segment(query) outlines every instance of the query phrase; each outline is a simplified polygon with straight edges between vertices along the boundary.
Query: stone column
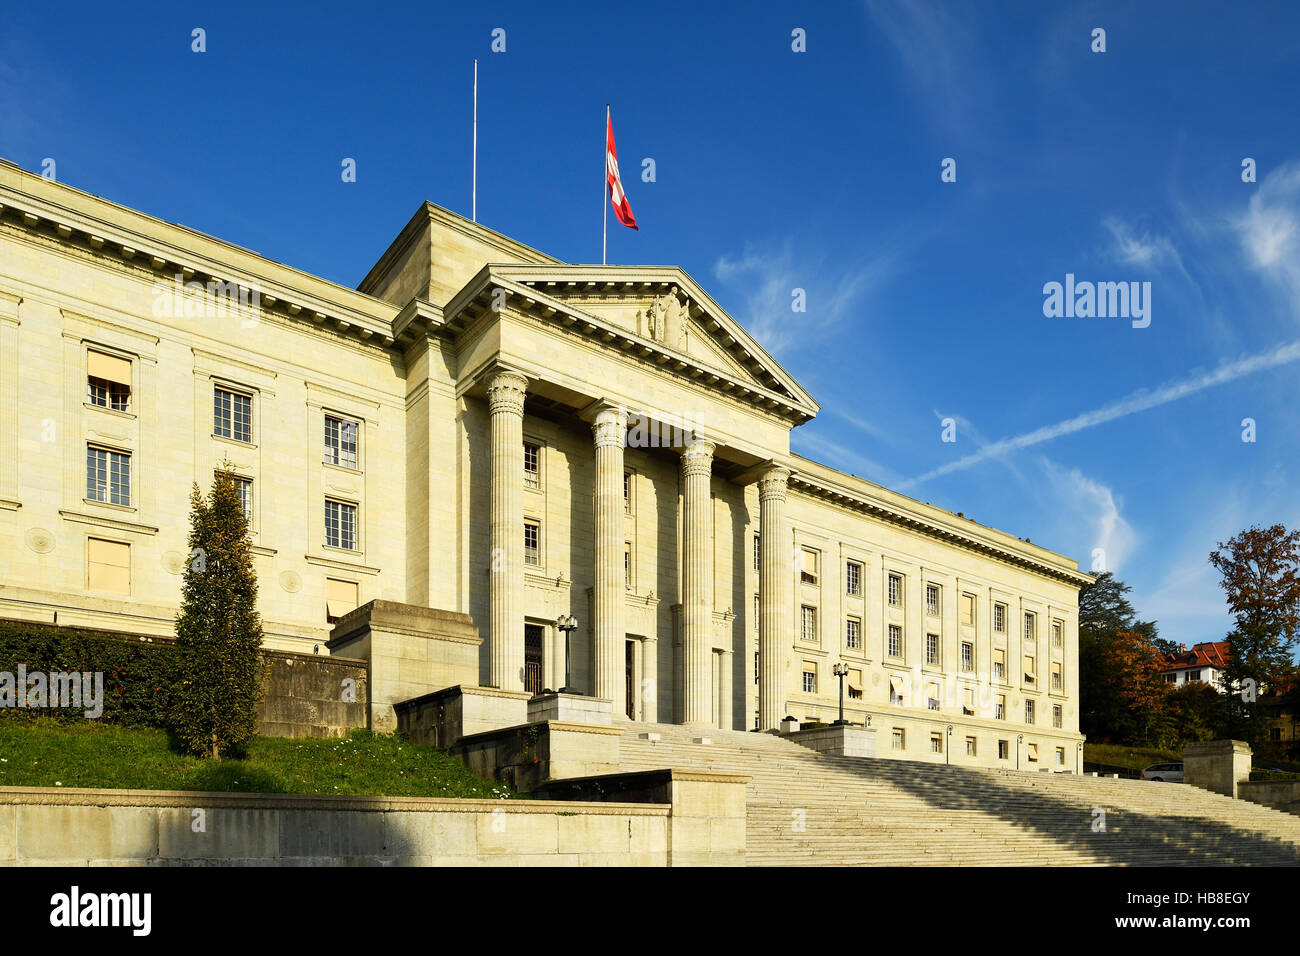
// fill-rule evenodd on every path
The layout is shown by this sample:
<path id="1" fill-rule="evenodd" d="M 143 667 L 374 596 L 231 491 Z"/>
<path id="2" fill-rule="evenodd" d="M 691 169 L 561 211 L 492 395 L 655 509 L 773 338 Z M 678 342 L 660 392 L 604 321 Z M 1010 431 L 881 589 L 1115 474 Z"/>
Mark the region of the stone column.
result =
<path id="1" fill-rule="evenodd" d="M 712 611 L 711 592 L 713 573 L 711 471 L 714 443 L 694 437 L 686 446 L 681 459 L 683 494 L 682 596 L 683 637 L 682 686 L 684 724 L 713 724 L 712 654 Z"/>
<path id="2" fill-rule="evenodd" d="M 610 700 L 615 718 L 626 716 L 625 641 L 624 609 L 626 597 L 623 542 L 624 502 L 623 496 L 624 452 L 627 418 L 624 410 L 607 405 L 597 412 L 592 426 L 595 449 L 593 638 L 594 697 Z"/>
<path id="3" fill-rule="evenodd" d="M 786 532 L 784 512 L 790 469 L 774 466 L 759 479 L 760 523 L 759 697 L 760 729 L 766 731 L 777 729 L 786 715 L 785 658 L 791 636 L 792 590 L 791 543 Z"/>
<path id="4" fill-rule="evenodd" d="M 636 689 L 641 698 L 638 712 L 644 722 L 659 722 L 657 693 L 658 681 L 658 661 L 657 638 L 648 635 L 641 642 L 642 659 L 641 676 L 641 686 Z"/>
<path id="5" fill-rule="evenodd" d="M 720 678 L 719 699 L 719 728 L 729 730 L 734 729 L 733 698 L 733 651 L 723 649 L 719 655 L 719 670 Z"/>
<path id="6" fill-rule="evenodd" d="M 489 665 L 490 685 L 504 690 L 522 691 L 524 658 L 523 583 L 523 413 L 527 382 L 521 375 L 507 371 L 499 371 L 488 382 L 491 442 L 490 583 L 490 626 Z"/>

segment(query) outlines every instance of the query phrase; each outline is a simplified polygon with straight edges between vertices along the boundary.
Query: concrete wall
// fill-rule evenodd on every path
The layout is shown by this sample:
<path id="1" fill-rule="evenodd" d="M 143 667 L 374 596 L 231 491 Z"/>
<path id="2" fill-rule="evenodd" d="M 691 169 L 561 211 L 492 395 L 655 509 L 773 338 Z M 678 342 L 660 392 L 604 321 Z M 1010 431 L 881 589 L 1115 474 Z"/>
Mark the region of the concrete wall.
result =
<path id="1" fill-rule="evenodd" d="M 266 655 L 272 665 L 266 696 L 259 710 L 259 732 L 270 737 L 343 737 L 350 729 L 367 727 L 368 683 L 366 663 L 361 660 L 268 650 Z"/>
<path id="2" fill-rule="evenodd" d="M 484 866 L 499 865 L 668 866 L 670 806 L 536 801 L 445 800 L 418 798 L 336 797 L 160 791 L 24 788 L 0 788 L 0 865 L 341 865 Z"/>
<path id="3" fill-rule="evenodd" d="M 1260 804 L 1289 813 L 1300 815 L 1300 781 L 1246 781 L 1238 784 L 1238 795 L 1240 799 Z"/>

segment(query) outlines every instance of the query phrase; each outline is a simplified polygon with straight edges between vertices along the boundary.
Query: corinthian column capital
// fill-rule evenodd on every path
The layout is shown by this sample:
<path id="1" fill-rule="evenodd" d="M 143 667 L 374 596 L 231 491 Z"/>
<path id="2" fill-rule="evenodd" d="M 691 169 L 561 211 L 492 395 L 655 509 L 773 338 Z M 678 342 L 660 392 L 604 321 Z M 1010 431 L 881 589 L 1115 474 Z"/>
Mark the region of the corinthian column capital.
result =
<path id="1" fill-rule="evenodd" d="M 597 448 L 606 447 L 625 447 L 628 417 L 625 409 L 614 406 L 604 406 L 596 412 L 592 427 L 594 443 Z"/>
<path id="2" fill-rule="evenodd" d="M 488 381 L 487 388 L 490 413 L 495 414 L 499 412 L 510 413 L 522 416 L 527 389 L 527 379 L 518 373 L 506 370 L 502 370 L 492 374 Z"/>
<path id="3" fill-rule="evenodd" d="M 788 488 L 788 482 L 792 474 L 790 469 L 780 466 L 773 466 L 758 479 L 759 498 L 760 502 L 771 500 L 785 500 Z"/>
<path id="4" fill-rule="evenodd" d="M 711 474 L 713 455 L 716 448 L 715 443 L 703 439 L 697 438 L 690 441 L 682 453 L 681 460 L 681 466 L 683 475 L 688 477 L 694 475 L 707 475 Z"/>

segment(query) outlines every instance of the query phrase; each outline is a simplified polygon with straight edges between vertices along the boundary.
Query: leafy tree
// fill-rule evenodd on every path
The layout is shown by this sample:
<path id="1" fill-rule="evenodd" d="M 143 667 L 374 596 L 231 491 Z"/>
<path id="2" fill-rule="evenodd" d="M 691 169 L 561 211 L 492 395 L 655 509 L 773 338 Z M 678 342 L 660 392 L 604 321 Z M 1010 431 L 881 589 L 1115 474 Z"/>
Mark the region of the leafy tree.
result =
<path id="1" fill-rule="evenodd" d="M 1188 742 L 1204 741 L 1221 738 L 1225 733 L 1225 715 L 1223 695 L 1208 684 L 1200 682 L 1182 683 L 1169 691 L 1165 699 L 1169 736 L 1166 746 L 1173 748 Z"/>
<path id="2" fill-rule="evenodd" d="M 184 750 L 215 758 L 240 755 L 257 730 L 258 707 L 265 693 L 265 668 L 259 654 L 263 634 L 256 606 L 257 584 L 247 532 L 247 521 L 233 475 L 228 468 L 218 471 L 206 502 L 195 484 L 191 494 L 190 560 L 184 572 L 181 606 L 176 627 L 181 672 L 172 713 L 172 729 Z"/>
<path id="3" fill-rule="evenodd" d="M 1300 630 L 1300 530 L 1290 532 L 1280 523 L 1267 528 L 1252 526 L 1217 547 L 1208 558 L 1221 575 L 1221 583 L 1235 626 L 1227 636 L 1231 657 L 1223 676 L 1231 691 L 1228 703 L 1228 731 L 1258 747 L 1265 740 L 1265 722 L 1262 710 L 1254 706 L 1254 698 L 1266 688 L 1283 686 L 1292 668 L 1291 649 Z"/>
<path id="4" fill-rule="evenodd" d="M 1153 743 L 1150 737 L 1163 727 L 1163 715 L 1159 710 L 1165 689 L 1159 673 L 1159 650 L 1156 623 L 1140 621 L 1126 595 L 1131 589 L 1108 572 L 1102 572 L 1094 583 L 1081 589 L 1079 599 L 1080 729 L 1091 739 L 1101 741 L 1111 740 L 1140 745 Z"/>

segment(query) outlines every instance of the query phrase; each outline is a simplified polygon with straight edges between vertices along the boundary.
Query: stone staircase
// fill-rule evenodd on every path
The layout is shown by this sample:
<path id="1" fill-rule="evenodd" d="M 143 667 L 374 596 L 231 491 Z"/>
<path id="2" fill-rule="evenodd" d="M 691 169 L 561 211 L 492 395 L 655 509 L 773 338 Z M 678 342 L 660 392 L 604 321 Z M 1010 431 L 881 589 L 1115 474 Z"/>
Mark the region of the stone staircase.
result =
<path id="1" fill-rule="evenodd" d="M 1143 865 L 1300 865 L 1300 817 L 1184 785 L 1024 771 L 968 768 L 902 760 L 830 757 L 772 735 L 629 722 L 619 743 L 622 771 L 674 768 L 747 773 L 747 862 L 751 865 L 938 865 L 942 866 Z M 1094 832 L 1095 810 L 1105 811 L 1105 830 Z M 640 739 L 642 734 L 658 734 L 659 740 Z M 691 742 L 703 735 L 711 744 Z"/>

